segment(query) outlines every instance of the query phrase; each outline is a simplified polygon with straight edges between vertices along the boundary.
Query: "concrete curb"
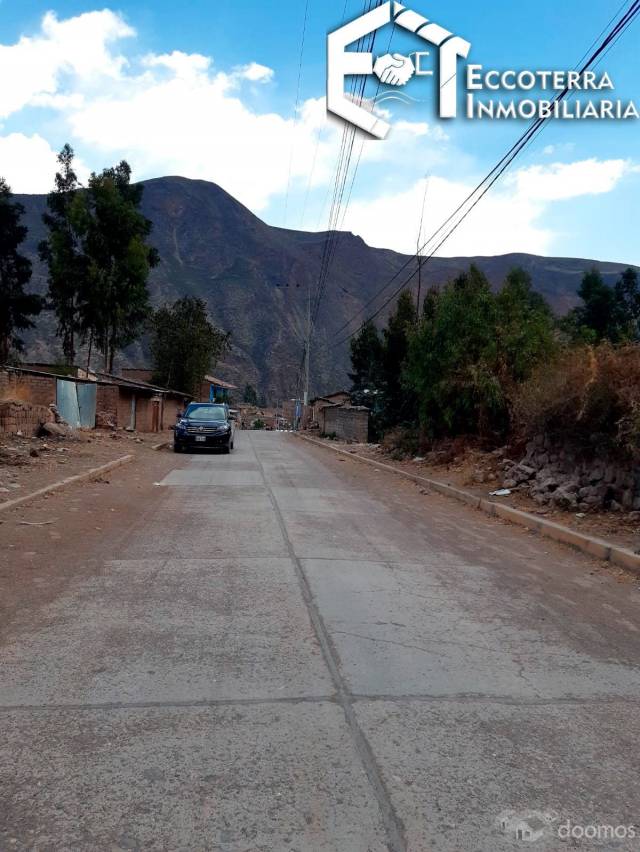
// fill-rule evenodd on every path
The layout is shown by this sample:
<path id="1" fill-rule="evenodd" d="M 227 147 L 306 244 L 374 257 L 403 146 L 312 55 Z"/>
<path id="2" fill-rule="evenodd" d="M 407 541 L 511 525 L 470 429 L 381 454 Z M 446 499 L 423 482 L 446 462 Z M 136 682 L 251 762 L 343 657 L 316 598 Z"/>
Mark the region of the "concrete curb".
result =
<path id="1" fill-rule="evenodd" d="M 584 553 L 612 563 L 640 575 L 640 555 L 632 551 L 605 540 L 590 536 L 535 515 L 478 496 L 462 489 L 417 474 L 413 474 L 388 464 L 382 463 L 331 445 L 323 441 L 303 435 L 297 434 L 299 438 L 372 466 L 378 469 L 387 471 L 428 487 L 439 493 L 457 500 L 482 511 L 489 515 L 506 520 L 576 549 Z"/>
<path id="2" fill-rule="evenodd" d="M 167 440 L 154 445 L 152 445 L 151 449 L 155 451 L 159 451 L 163 449 L 171 446 L 172 442 L 168 440 Z"/>
<path id="3" fill-rule="evenodd" d="M 120 467 L 128 463 L 134 459 L 134 455 L 126 455 L 103 465 L 80 474 L 75 475 L 26 495 L 6 502 L 0 503 L 0 512 L 17 507 L 32 500 L 40 497 L 63 489 L 68 486 L 96 478 L 102 474 Z"/>

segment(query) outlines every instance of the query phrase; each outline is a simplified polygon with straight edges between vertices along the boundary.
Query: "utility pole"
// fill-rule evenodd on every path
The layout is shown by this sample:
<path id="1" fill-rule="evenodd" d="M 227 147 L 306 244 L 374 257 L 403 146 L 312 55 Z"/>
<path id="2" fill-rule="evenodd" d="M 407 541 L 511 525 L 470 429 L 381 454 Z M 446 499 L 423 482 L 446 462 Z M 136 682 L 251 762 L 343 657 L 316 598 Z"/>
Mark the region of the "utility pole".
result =
<path id="1" fill-rule="evenodd" d="M 308 295 L 307 318 L 307 338 L 305 352 L 305 377 L 304 400 L 304 405 L 307 406 L 309 402 L 310 370 L 311 327 L 311 286 L 309 281 L 308 283 Z"/>
<path id="2" fill-rule="evenodd" d="M 421 252 L 424 217 L 427 194 L 429 185 L 430 175 L 427 175 L 425 185 L 420 223 L 417 241 L 417 248 L 416 255 L 418 263 L 418 275 L 417 306 L 417 319 L 419 322 L 420 316 L 421 295 L 422 283 L 422 267 L 424 259 Z"/>

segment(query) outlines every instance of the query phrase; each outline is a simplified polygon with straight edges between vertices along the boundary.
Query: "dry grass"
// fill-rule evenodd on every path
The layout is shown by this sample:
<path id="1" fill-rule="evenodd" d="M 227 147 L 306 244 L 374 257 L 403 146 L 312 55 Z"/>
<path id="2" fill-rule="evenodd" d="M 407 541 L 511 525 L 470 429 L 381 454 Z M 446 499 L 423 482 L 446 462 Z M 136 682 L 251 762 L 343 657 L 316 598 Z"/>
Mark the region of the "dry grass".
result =
<path id="1" fill-rule="evenodd" d="M 569 436 L 575 443 L 598 450 L 612 450 L 628 456 L 640 457 L 640 346 L 635 344 L 619 347 L 603 344 L 597 347 L 575 347 L 562 350 L 554 360 L 537 369 L 528 381 L 521 386 L 513 401 L 513 417 L 516 433 L 522 437 L 545 433 L 565 439 Z"/>

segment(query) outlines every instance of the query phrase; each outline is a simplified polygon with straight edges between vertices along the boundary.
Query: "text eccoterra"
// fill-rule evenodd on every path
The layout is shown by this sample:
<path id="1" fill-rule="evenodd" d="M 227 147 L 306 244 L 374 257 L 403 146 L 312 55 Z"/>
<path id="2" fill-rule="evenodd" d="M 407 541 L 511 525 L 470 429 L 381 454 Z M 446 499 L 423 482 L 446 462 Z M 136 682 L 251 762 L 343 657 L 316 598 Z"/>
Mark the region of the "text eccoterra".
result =
<path id="1" fill-rule="evenodd" d="M 540 90 L 544 92 L 596 92 L 613 91 L 615 87 L 607 71 L 599 74 L 594 71 L 532 70 L 485 70 L 483 66 L 471 64 L 466 67 L 466 118 L 511 119 L 515 118 L 526 119 L 538 118 L 565 119 L 606 119 L 623 120 L 640 118 L 640 114 L 634 102 L 607 98 L 582 100 L 557 99 L 525 99 L 508 101 L 492 99 L 479 99 L 474 92 L 510 92 Z"/>

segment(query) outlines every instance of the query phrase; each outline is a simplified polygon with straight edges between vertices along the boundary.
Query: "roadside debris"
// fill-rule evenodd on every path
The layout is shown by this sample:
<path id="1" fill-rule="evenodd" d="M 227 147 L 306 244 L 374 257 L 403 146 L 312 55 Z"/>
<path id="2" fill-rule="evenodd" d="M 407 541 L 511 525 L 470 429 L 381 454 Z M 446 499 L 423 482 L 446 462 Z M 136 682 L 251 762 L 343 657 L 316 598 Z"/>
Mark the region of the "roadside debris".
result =
<path id="1" fill-rule="evenodd" d="M 489 496 L 498 497 L 504 497 L 512 495 L 512 490 L 509 488 L 502 488 L 504 489 L 499 489 L 492 492 L 491 491 Z"/>

